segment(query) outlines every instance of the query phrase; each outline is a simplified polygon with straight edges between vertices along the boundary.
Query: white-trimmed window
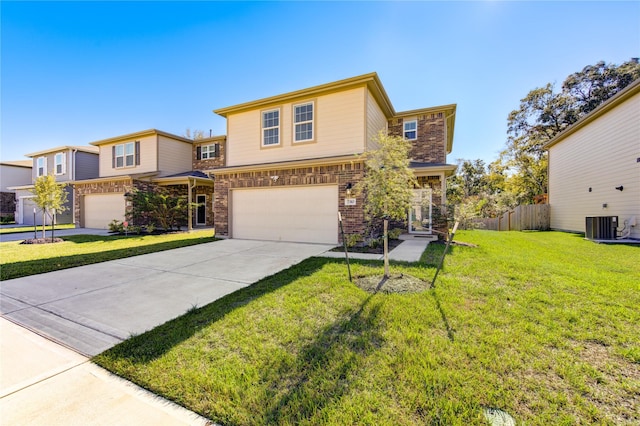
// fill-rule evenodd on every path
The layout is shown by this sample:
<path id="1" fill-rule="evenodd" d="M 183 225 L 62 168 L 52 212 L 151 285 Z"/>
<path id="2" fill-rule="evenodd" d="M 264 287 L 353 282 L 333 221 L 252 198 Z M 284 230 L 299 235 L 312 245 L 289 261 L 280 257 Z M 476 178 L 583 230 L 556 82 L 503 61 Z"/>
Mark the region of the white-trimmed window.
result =
<path id="1" fill-rule="evenodd" d="M 210 145 L 204 145 L 200 147 L 200 158 L 198 159 L 202 159 L 202 160 L 215 158 L 219 156 L 219 145 L 217 144 L 212 144 Z"/>
<path id="2" fill-rule="evenodd" d="M 410 140 L 416 140 L 417 138 L 417 120 L 411 120 L 409 121 L 405 121 L 403 124 L 403 134 L 405 139 Z"/>
<path id="3" fill-rule="evenodd" d="M 137 152 L 139 149 L 139 142 L 130 142 L 122 144 L 113 146 L 113 167 L 116 168 L 132 167 L 135 165 L 139 164 L 139 153 L 137 156 Z"/>
<path id="4" fill-rule="evenodd" d="M 38 157 L 36 161 L 37 170 L 36 175 L 38 177 L 43 176 L 47 174 L 47 164 L 46 157 Z"/>
<path id="5" fill-rule="evenodd" d="M 56 153 L 54 157 L 55 170 L 55 174 L 57 175 L 61 175 L 65 173 L 66 171 L 66 162 L 66 158 L 65 153 L 61 152 L 62 153 Z"/>
<path id="6" fill-rule="evenodd" d="M 313 131 L 314 117 L 314 103 L 312 102 L 307 103 L 294 106 L 294 142 L 312 141 L 314 137 Z"/>
<path id="7" fill-rule="evenodd" d="M 262 146 L 272 146 L 279 145 L 280 141 L 279 135 L 280 125 L 280 118 L 279 120 L 280 110 L 275 108 L 274 110 L 264 111 L 262 113 Z"/>

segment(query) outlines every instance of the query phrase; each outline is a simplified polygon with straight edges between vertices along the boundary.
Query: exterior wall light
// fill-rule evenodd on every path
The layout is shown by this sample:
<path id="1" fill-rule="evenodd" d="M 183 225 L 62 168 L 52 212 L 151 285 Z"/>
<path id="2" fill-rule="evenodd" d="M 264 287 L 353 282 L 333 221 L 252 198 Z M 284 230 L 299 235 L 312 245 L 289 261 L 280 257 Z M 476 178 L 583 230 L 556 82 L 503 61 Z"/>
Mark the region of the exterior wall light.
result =
<path id="1" fill-rule="evenodd" d="M 351 197 L 351 193 L 353 186 L 351 182 L 350 182 L 346 184 L 346 193 L 347 197 Z"/>

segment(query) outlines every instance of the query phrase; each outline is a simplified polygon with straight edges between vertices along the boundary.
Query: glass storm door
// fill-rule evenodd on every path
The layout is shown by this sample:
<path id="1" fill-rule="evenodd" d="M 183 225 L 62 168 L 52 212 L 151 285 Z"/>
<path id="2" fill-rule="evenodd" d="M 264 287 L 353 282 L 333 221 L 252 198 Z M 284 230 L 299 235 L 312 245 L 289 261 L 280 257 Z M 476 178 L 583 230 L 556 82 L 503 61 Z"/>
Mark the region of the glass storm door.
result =
<path id="1" fill-rule="evenodd" d="M 429 187 L 425 189 L 418 189 L 414 190 L 414 199 L 413 204 L 409 212 L 409 233 L 418 234 L 432 234 L 432 191 Z"/>

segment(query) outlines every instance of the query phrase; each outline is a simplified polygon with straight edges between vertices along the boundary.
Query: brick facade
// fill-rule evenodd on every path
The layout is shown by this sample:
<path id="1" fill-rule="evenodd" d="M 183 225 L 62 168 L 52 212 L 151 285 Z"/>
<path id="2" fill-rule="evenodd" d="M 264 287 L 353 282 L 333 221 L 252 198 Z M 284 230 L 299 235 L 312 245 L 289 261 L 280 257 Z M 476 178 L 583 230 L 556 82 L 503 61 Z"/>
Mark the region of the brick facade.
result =
<path id="1" fill-rule="evenodd" d="M 234 172 L 215 175 L 215 197 L 214 201 L 216 234 L 229 236 L 229 199 L 230 191 L 235 188 L 257 188 L 338 184 L 338 209 L 342 216 L 345 234 L 364 233 L 366 226 L 363 209 L 363 197 L 351 193 L 351 197 L 347 197 L 347 184 L 351 183 L 353 187 L 361 180 L 364 174 L 364 163 L 350 163 L 334 165 L 283 168 L 278 170 L 260 171 Z M 356 198 L 356 206 L 345 206 L 345 198 Z M 276 182 L 269 177 L 275 175 L 280 176 Z"/>
<path id="2" fill-rule="evenodd" d="M 226 137 L 215 137 L 194 141 L 192 152 L 192 170 L 204 171 L 225 166 L 226 156 Z M 203 146 L 211 145 L 216 143 L 218 146 L 218 156 L 210 159 L 199 159 L 198 156 L 199 149 Z"/>
<path id="3" fill-rule="evenodd" d="M 414 161 L 418 162 L 435 163 L 446 163 L 446 125 L 444 115 L 442 112 L 430 113 L 417 115 L 417 139 L 412 141 L 412 146 L 409 157 Z M 389 135 L 403 137 L 403 125 L 405 118 L 401 117 L 396 117 L 388 120 Z"/>
<path id="4" fill-rule="evenodd" d="M 126 193 L 130 192 L 135 189 L 143 191 L 151 191 L 159 186 L 149 181 L 135 180 L 128 177 L 124 177 L 121 179 L 95 182 L 77 183 L 74 186 L 75 193 L 74 216 L 74 223 L 79 228 L 81 221 L 81 212 L 83 196 L 93 194 Z M 204 194 L 206 197 L 206 226 L 213 226 L 214 222 L 214 213 L 212 205 L 213 193 L 213 188 L 210 186 L 196 186 L 194 190 L 193 202 L 195 202 L 195 194 Z M 187 194 L 187 185 L 172 185 L 168 187 L 177 194 Z M 193 212 L 193 224 L 195 224 L 195 218 L 196 210 L 194 207 Z M 127 211 L 131 211 L 131 205 L 126 206 Z"/>
<path id="5" fill-rule="evenodd" d="M 133 179 L 124 176 L 122 179 L 99 182 L 84 182 L 86 183 L 76 182 L 74 185 L 74 211 L 73 220 L 76 227 L 80 227 L 82 215 L 83 199 L 85 195 L 96 194 L 123 193 L 130 192 L 134 187 Z"/>

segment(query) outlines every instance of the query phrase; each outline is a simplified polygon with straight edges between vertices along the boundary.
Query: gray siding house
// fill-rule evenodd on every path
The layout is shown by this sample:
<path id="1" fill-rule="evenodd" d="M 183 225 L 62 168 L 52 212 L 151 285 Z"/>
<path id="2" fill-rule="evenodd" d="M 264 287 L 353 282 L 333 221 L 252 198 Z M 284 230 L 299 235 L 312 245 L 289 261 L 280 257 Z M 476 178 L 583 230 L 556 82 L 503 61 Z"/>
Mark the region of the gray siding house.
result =
<path id="1" fill-rule="evenodd" d="M 26 225 L 33 225 L 35 220 L 35 225 L 41 225 L 44 219 L 46 224 L 50 224 L 50 218 L 44 218 L 42 213 L 35 205 L 32 200 L 34 183 L 38 177 L 50 174 L 54 176 L 57 182 L 66 183 L 71 183 L 77 180 L 91 179 L 98 176 L 99 168 L 98 148 L 91 146 L 62 146 L 25 155 L 32 158 L 32 165 L 31 182 L 20 186 L 16 186 L 12 188 L 16 193 L 16 204 L 15 217 L 16 223 Z M 67 199 L 66 210 L 56 216 L 56 223 L 64 224 L 73 223 L 73 201 L 74 192 L 71 184 L 66 187 Z"/>

